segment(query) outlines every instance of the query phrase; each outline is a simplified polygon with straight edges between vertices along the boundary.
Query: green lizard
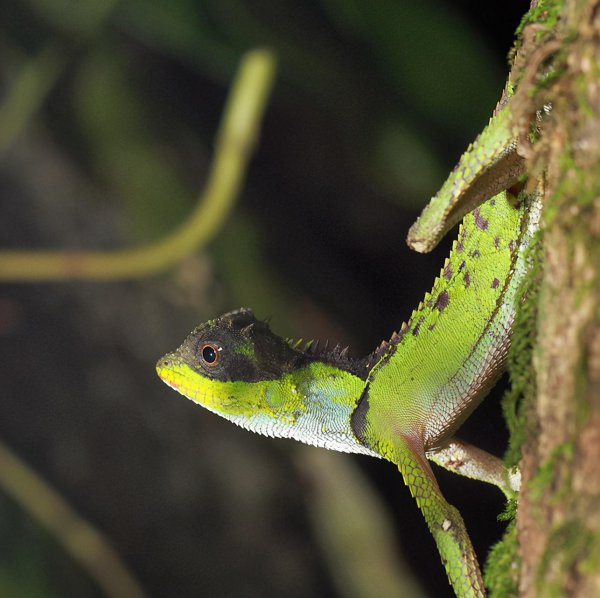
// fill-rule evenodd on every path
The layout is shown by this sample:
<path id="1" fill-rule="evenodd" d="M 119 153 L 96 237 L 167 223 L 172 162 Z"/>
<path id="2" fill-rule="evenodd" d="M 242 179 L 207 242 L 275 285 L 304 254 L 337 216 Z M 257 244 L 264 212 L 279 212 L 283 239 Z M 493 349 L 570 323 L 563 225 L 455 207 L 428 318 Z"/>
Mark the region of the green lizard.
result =
<path id="1" fill-rule="evenodd" d="M 485 595 L 478 563 L 460 513 L 443 498 L 427 459 L 458 473 L 496 484 L 509 496 L 519 488 L 518 474 L 506 472 L 500 460 L 453 437 L 457 428 L 484 397 L 504 369 L 512 325 L 521 297 L 520 287 L 529 265 L 525 253 L 539 224 L 539 198 L 534 193 L 517 202 L 506 190 L 524 174 L 524 163 L 516 150 L 516 136 L 511 129 L 509 106 L 498 110 L 482 134 L 468 149 L 440 191 L 410 230 L 408 242 L 416 250 L 427 251 L 467 212 L 450 255 L 432 289 L 393 337 L 361 360 L 348 357 L 347 351 L 311 343 L 306 346 L 278 337 L 247 308 L 231 312 L 197 327 L 177 350 L 160 359 L 156 368 L 163 381 L 185 396 L 246 429 L 276 437 L 286 437 L 330 449 L 382 457 L 396 464 L 423 514 L 434 537 L 454 591 L 460 597 Z"/>

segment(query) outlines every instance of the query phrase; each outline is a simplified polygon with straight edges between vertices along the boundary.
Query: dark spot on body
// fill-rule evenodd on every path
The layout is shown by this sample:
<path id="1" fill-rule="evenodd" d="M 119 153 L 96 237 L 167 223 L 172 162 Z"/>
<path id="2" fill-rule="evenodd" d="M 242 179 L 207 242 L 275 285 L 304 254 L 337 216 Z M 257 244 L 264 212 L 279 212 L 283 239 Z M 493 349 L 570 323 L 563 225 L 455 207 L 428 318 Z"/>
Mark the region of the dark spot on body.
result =
<path id="1" fill-rule="evenodd" d="M 514 248 L 514 240 L 510 240 L 508 244 L 509 249 L 511 253 L 513 252 Z"/>
<path id="2" fill-rule="evenodd" d="M 449 302 L 449 294 L 447 290 L 443 290 L 439 295 L 436 301 L 435 308 L 436 308 L 440 311 L 442 311 L 448 306 Z"/>
<path id="3" fill-rule="evenodd" d="M 494 278 L 491 285 L 491 288 L 496 289 L 499 285 L 500 281 L 498 280 L 500 279 Z"/>
<path id="4" fill-rule="evenodd" d="M 468 271 L 466 271 L 464 275 L 464 278 L 465 288 L 468 288 L 470 285 L 470 276 Z"/>
<path id="5" fill-rule="evenodd" d="M 488 221 L 481 214 L 479 208 L 476 208 L 473 212 L 473 214 L 475 222 L 475 226 L 481 230 L 487 230 L 488 228 Z"/>
<path id="6" fill-rule="evenodd" d="M 444 269 L 443 275 L 446 280 L 450 280 L 451 279 L 453 274 L 452 267 L 450 263 L 448 263 Z"/>
<path id="7" fill-rule="evenodd" d="M 459 266 L 459 272 L 463 270 L 466 265 L 466 263 L 463 259 L 463 262 L 462 260 Z"/>
<path id="8" fill-rule="evenodd" d="M 419 319 L 412 332 L 413 336 L 418 336 L 420 327 L 425 318 L 424 316 L 420 316 Z"/>
<path id="9" fill-rule="evenodd" d="M 489 203 L 491 206 L 495 206 L 496 202 L 495 199 L 492 198 Z"/>
<path id="10" fill-rule="evenodd" d="M 494 244 L 496 249 L 498 249 L 500 245 L 500 237 L 498 236 L 496 236 L 494 240 Z"/>
<path id="11" fill-rule="evenodd" d="M 458 241 L 456 245 L 456 251 L 457 253 L 461 253 L 464 249 L 464 245 L 462 241 Z"/>
<path id="12" fill-rule="evenodd" d="M 477 249 L 475 249 L 468 255 L 472 258 L 477 258 L 481 255 L 479 250 Z"/>
<path id="13" fill-rule="evenodd" d="M 435 327 L 435 324 L 430 324 L 428 327 L 428 328 L 431 332 Z"/>

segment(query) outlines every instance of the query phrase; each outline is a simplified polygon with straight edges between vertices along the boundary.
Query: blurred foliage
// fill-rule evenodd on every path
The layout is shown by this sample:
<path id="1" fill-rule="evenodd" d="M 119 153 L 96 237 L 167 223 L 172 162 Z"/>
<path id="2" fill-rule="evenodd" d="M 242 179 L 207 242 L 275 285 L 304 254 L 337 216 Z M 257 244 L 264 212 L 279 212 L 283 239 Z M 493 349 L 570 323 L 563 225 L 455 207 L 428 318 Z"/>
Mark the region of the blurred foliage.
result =
<path id="1" fill-rule="evenodd" d="M 231 78 L 243 52 L 262 45 L 276 50 L 281 71 L 239 207 L 213 244 L 161 279 L 121 284 L 3 285 L 0 290 L 1 381 L 0 436 L 58 487 L 80 511 L 103 530 L 152 596 L 292 596 L 343 595 L 327 544 L 310 526 L 327 515 L 322 502 L 317 517 L 293 445 L 250 436 L 176 398 L 154 378 L 153 361 L 177 344 L 197 322 L 240 305 L 253 306 L 259 316 L 273 315 L 273 328 L 282 335 L 327 338 L 352 343 L 356 353 L 366 351 L 391 332 L 421 298 L 442 263 L 444 249 L 430 257 L 417 257 L 404 248 L 405 231 L 467 144 L 488 119 L 504 82 L 506 54 L 527 1 L 494 5 L 464 1 L 270 0 L 104 0 L 24 0 L 0 3 L 0 237 L 3 247 L 116 248 L 153 240 L 184 221 L 206 179 L 218 124 Z M 97 596 L 99 591 L 69 559 L 8 500 L 0 496 L 0 596 Z M 409 560 L 430 595 L 449 593 L 443 570 L 415 506 L 391 467 L 364 460 L 396 519 L 382 511 Z M 450 488 L 449 497 L 462 510 L 481 555 L 498 537 L 492 499 L 478 488 L 471 497 Z M 478 423 L 485 444 L 502 424 Z"/>
<path id="2" fill-rule="evenodd" d="M 1 496 L 0 501 L 0 534 L 5 541 L 0 545 L 0 595 L 4 597 L 29 598 L 62 598 L 67 590 L 71 595 L 98 597 L 102 595 L 87 577 L 55 543 L 53 539 L 35 525 L 18 506 Z"/>

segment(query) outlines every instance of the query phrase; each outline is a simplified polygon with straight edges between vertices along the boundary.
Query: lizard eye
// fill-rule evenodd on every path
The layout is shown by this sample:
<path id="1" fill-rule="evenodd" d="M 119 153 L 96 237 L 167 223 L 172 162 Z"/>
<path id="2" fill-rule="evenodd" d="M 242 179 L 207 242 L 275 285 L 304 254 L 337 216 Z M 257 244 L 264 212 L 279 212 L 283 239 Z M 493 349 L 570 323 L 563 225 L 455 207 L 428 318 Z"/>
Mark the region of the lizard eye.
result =
<path id="1" fill-rule="evenodd" d="M 220 359 L 220 355 L 221 347 L 213 343 L 203 343 L 200 348 L 199 353 L 202 360 L 204 364 L 208 367 L 212 367 L 216 366 Z"/>

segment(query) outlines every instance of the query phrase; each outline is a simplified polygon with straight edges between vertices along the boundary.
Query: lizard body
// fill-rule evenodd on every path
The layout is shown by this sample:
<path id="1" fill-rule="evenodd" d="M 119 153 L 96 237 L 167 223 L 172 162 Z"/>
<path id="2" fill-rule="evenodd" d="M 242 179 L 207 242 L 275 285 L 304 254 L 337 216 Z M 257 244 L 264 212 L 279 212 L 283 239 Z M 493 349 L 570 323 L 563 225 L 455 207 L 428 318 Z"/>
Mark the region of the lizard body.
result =
<path id="1" fill-rule="evenodd" d="M 166 383 L 195 402 L 245 428 L 270 436 L 285 437 L 332 449 L 384 457 L 398 466 L 434 537 L 452 585 L 458 597 L 485 596 L 477 560 L 460 514 L 443 498 L 427 459 L 460 473 L 499 485 L 509 495 L 519 483 L 507 476 L 499 460 L 453 437 L 456 429 L 482 399 L 504 369 L 512 324 L 522 296 L 521 284 L 529 266 L 525 253 L 539 224 L 539 199 L 535 193 L 518 202 L 504 190 L 514 184 L 523 171 L 522 160 L 516 155 L 516 141 L 510 130 L 507 106 L 493 117 L 486 129 L 462 157 L 460 163 L 409 233 L 409 243 L 421 250 L 430 250 L 453 223 L 467 211 L 450 255 L 432 289 L 393 338 L 362 359 L 351 359 L 339 348 L 302 347 L 277 336 L 247 308 L 232 312 L 197 327 L 177 350 L 158 361 L 157 372 Z"/>

